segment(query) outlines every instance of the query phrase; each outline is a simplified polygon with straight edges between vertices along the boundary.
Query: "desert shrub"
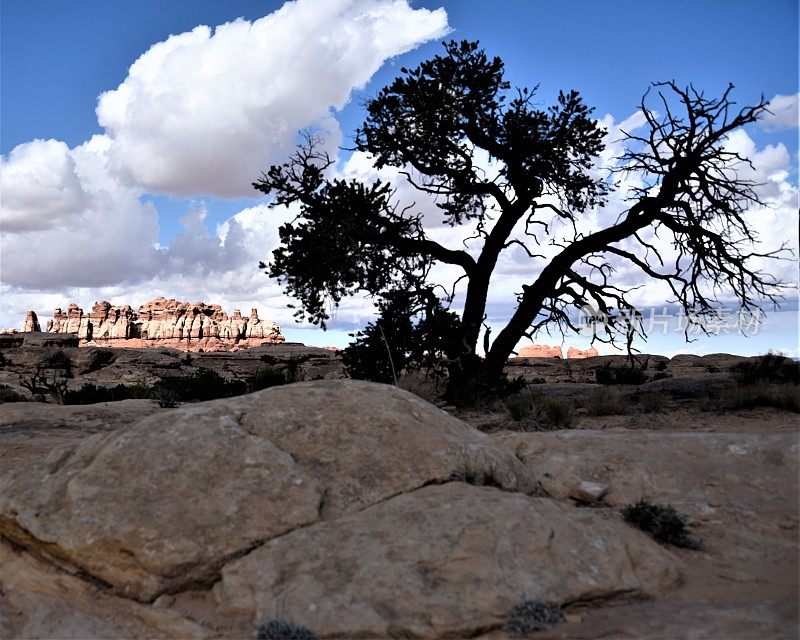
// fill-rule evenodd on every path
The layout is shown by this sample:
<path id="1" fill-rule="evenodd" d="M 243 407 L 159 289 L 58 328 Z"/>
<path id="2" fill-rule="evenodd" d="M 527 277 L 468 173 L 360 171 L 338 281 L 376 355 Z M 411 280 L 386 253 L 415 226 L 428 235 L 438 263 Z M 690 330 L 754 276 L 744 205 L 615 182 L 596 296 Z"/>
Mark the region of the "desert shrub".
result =
<path id="1" fill-rule="evenodd" d="M 475 486 L 486 486 L 502 488 L 502 483 L 496 478 L 492 469 L 482 468 L 476 465 L 467 464 L 463 464 L 450 475 L 450 481 L 463 482 Z"/>
<path id="2" fill-rule="evenodd" d="M 97 386 L 91 383 L 87 383 L 77 390 L 70 390 L 66 391 L 64 399 L 64 404 L 71 405 L 83 405 L 117 401 L 133 398 L 131 389 L 125 385 L 119 384 L 114 387 L 107 387 Z"/>
<path id="3" fill-rule="evenodd" d="M 444 382 L 440 376 L 429 375 L 423 371 L 412 371 L 402 375 L 398 381 L 398 387 L 416 395 L 427 402 L 434 403 L 439 400 L 444 390 Z"/>
<path id="4" fill-rule="evenodd" d="M 657 413 L 662 412 L 665 408 L 667 403 L 668 397 L 665 393 L 658 391 L 650 391 L 643 393 L 638 397 L 639 405 L 644 413 Z"/>
<path id="5" fill-rule="evenodd" d="M 458 350 L 457 338 L 460 334 L 460 322 L 457 315 L 445 309 L 434 296 L 426 297 L 421 301 L 416 293 L 405 291 L 394 291 L 386 294 L 379 304 L 380 314 L 374 323 L 370 323 L 361 331 L 351 335 L 356 339 L 342 353 L 342 359 L 350 378 L 393 384 L 403 371 L 421 369 L 430 374 L 443 373 L 442 355 Z"/>
<path id="6" fill-rule="evenodd" d="M 538 392 L 530 391 L 524 391 L 507 397 L 503 404 L 512 419 L 522 427 L 526 427 L 532 430 L 548 430 L 569 429 L 573 424 L 573 416 L 571 408 L 565 401 L 548 397 Z"/>
<path id="7" fill-rule="evenodd" d="M 595 370 L 596 383 L 610 385 L 626 384 L 633 385 L 640 385 L 647 381 L 647 375 L 643 369 L 632 367 L 619 367 L 608 364 Z"/>
<path id="8" fill-rule="evenodd" d="M 41 363 L 44 368 L 51 369 L 55 369 L 63 371 L 67 377 L 71 377 L 71 374 L 74 364 L 67 354 L 59 349 L 44 359 Z"/>
<path id="9" fill-rule="evenodd" d="M 162 380 L 154 385 L 154 392 L 161 389 L 170 389 L 178 400 L 183 402 L 204 401 L 226 397 L 241 395 L 247 392 L 247 384 L 240 380 L 228 380 L 213 370 L 206 368 L 199 368 L 190 376 L 179 378 L 170 378 Z"/>
<path id="10" fill-rule="evenodd" d="M 307 628 L 282 620 L 273 619 L 264 622 L 258 628 L 254 636 L 254 640 L 317 640 L 316 634 Z"/>
<path id="11" fill-rule="evenodd" d="M 593 391 L 586 400 L 584 405 L 589 415 L 595 416 L 622 415 L 627 413 L 629 408 L 625 399 L 613 390 L 602 387 Z"/>
<path id="12" fill-rule="evenodd" d="M 255 391 L 276 386 L 284 385 L 288 382 L 283 372 L 276 368 L 271 367 L 257 370 L 254 375 L 249 378 L 247 383 L 250 391 Z"/>
<path id="13" fill-rule="evenodd" d="M 0 352 L 0 368 L 1 368 L 5 367 L 8 363 L 8 362 L 4 354 L 5 353 Z"/>
<path id="14" fill-rule="evenodd" d="M 534 598 L 519 603 L 510 614 L 505 626 L 506 632 L 511 636 L 525 636 L 533 632 L 545 629 L 549 625 L 560 623 L 565 619 L 560 605 L 553 603 L 546 603 Z"/>
<path id="15" fill-rule="evenodd" d="M 23 402 L 28 400 L 27 398 L 11 388 L 6 385 L 0 385 L 0 404 L 6 403 L 17 402 Z"/>
<path id="16" fill-rule="evenodd" d="M 177 393 L 174 389 L 167 386 L 156 386 L 151 391 L 150 397 L 157 402 L 161 408 L 174 408 L 178 406 L 179 399 Z"/>
<path id="17" fill-rule="evenodd" d="M 724 410 L 747 409 L 759 407 L 771 407 L 800 413 L 800 386 L 791 383 L 775 384 L 761 382 L 725 390 L 717 404 L 719 409 Z"/>
<path id="18" fill-rule="evenodd" d="M 738 363 L 733 370 L 735 380 L 737 384 L 747 386 L 768 383 L 786 384 L 784 383 L 800 384 L 800 364 L 787 356 L 771 353 Z"/>
<path id="19" fill-rule="evenodd" d="M 640 500 L 636 504 L 627 506 L 621 511 L 625 521 L 634 525 L 653 536 L 657 540 L 675 546 L 692 549 L 700 549 L 700 543 L 691 536 L 686 527 L 686 517 L 680 514 L 671 506 L 651 503 L 645 500 Z"/>

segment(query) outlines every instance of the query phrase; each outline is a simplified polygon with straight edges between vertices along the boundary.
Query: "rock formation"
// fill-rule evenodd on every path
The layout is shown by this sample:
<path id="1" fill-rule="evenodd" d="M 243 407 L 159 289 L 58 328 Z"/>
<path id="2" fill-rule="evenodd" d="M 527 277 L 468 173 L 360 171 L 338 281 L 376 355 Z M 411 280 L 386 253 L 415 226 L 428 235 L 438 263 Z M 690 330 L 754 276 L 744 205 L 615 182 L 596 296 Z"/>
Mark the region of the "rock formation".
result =
<path id="1" fill-rule="evenodd" d="M 656 596 L 678 585 L 681 573 L 677 558 L 640 531 L 607 514 L 534 495 L 533 472 L 508 448 L 404 390 L 372 383 L 348 380 L 298 383 L 234 398 L 182 407 L 64 446 L 4 474 L 0 482 L 0 532 L 17 547 L 2 550 L 12 555 L 14 569 L 0 576 L 11 637 L 63 637 L 64 612 L 64 597 L 75 609 L 66 618 L 77 637 L 122 637 L 131 634 L 112 627 L 136 618 L 138 637 L 249 637 L 263 619 L 282 618 L 300 622 L 323 637 L 475 637 L 485 629 L 501 628 L 509 611 L 524 597 L 559 603 Z M 44 591 L 56 566 L 101 586 L 92 600 L 80 588 Z M 207 611 L 196 623 L 183 615 L 179 604 L 195 594 L 197 610 Z M 102 636 L 91 632 L 100 613 L 107 622 Z"/>
<path id="2" fill-rule="evenodd" d="M 90 313 L 85 313 L 76 303 L 71 303 L 65 312 L 56 307 L 53 318 L 47 324 L 47 333 L 77 333 L 81 346 L 92 345 L 136 348 L 147 347 L 170 347 L 192 351 L 223 351 L 269 343 L 283 343 L 284 339 L 277 324 L 259 319 L 257 309 L 252 309 L 249 317 L 244 318 L 238 308 L 230 318 L 219 305 L 198 302 L 190 303 L 159 297 L 140 306 L 137 313 L 128 305 L 115 306 L 106 301 L 95 302 Z M 36 315 L 32 310 L 25 321 L 24 332 L 39 331 Z"/>
<path id="3" fill-rule="evenodd" d="M 578 349 L 574 347 L 569 347 L 567 355 L 568 359 L 580 359 L 598 356 L 598 351 L 593 347 L 588 348 L 590 349 L 584 350 Z"/>
<path id="4" fill-rule="evenodd" d="M 41 330 L 37 315 L 34 311 L 28 311 L 26 317 L 23 327 L 23 332 L 40 332 Z"/>
<path id="5" fill-rule="evenodd" d="M 561 347 L 557 346 L 552 346 L 533 344 L 521 348 L 516 357 L 531 358 L 562 358 L 562 354 Z"/>

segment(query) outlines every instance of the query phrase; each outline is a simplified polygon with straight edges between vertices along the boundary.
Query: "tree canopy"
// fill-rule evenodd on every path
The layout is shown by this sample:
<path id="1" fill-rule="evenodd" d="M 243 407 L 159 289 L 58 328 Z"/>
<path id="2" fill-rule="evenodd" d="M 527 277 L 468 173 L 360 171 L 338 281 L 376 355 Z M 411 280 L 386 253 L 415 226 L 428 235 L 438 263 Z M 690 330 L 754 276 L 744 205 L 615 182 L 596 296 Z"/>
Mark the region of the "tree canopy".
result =
<path id="1" fill-rule="evenodd" d="M 683 88 L 672 82 L 656 83 L 641 101 L 647 131 L 641 136 L 627 135 L 627 151 L 604 176 L 598 165 L 606 133 L 576 90 L 560 93 L 554 105 L 538 109 L 535 89 L 513 88 L 504 78 L 504 62 L 487 56 L 476 42 L 448 42 L 440 54 L 401 75 L 366 104 L 366 119 L 355 135 L 355 149 L 368 154 L 377 170 L 393 166 L 422 197 L 433 198 L 445 224 L 473 229 L 472 245 L 447 246 L 430 238 L 416 202 L 400 202 L 393 185 L 378 180 L 368 183 L 335 177 L 332 160 L 310 134 L 284 165 L 273 166 L 253 185 L 280 205 L 299 203 L 299 216 L 279 229 L 281 242 L 266 270 L 302 303 L 297 315 L 324 326 L 330 308 L 357 291 L 392 301 L 402 291 L 404 308 L 425 314 L 435 290 L 444 306 L 453 301 L 454 283 L 431 283 L 431 268 L 439 262 L 455 266 L 466 283 L 456 338 L 443 346 L 449 367 L 450 391 L 472 381 L 491 386 L 501 379 L 503 366 L 520 339 L 546 329 L 577 330 L 571 311 L 589 306 L 605 314 L 610 320 L 597 340 L 630 344 L 642 325 L 629 321 L 639 313 L 628 290 L 615 285 L 615 264 L 637 269 L 645 279 L 665 283 L 676 302 L 701 322 L 713 318 L 724 295 L 749 310 L 764 300 L 779 301 L 781 283 L 756 267 L 756 259 L 777 255 L 781 249 L 760 253 L 744 212 L 761 203 L 752 183 L 738 171 L 749 162 L 723 144 L 731 132 L 758 119 L 766 109 L 765 101 L 737 110 L 730 98 L 732 85 L 718 98 L 709 98 L 691 86 Z M 508 323 L 493 340 L 484 332 L 485 359 L 477 356 L 491 279 L 503 251 L 522 250 L 532 263 Z M 624 211 L 601 227 L 587 232 L 583 218 L 602 208 L 620 173 L 637 176 Z M 480 159 L 488 155 L 498 167 L 496 175 L 486 173 Z M 550 244 L 549 261 L 536 260 L 541 243 Z M 555 221 L 568 230 L 564 237 L 551 233 Z"/>

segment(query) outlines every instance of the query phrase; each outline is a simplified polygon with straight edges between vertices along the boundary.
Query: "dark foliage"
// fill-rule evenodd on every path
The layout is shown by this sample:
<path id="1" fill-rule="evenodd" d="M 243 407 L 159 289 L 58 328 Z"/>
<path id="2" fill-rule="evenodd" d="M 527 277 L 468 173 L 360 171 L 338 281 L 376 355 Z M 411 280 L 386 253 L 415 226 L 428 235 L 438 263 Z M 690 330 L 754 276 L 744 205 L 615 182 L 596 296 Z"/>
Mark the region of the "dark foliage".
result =
<path id="1" fill-rule="evenodd" d="M 267 367 L 259 370 L 247 380 L 247 385 L 250 392 L 287 384 L 287 379 L 283 372 L 274 367 Z"/>
<path id="2" fill-rule="evenodd" d="M 402 372 L 419 369 L 431 375 L 443 375 L 446 355 L 454 351 L 459 335 L 459 321 L 457 316 L 443 308 L 436 297 L 428 296 L 424 302 L 419 302 L 419 296 L 404 291 L 392 291 L 379 303 L 380 317 L 373 323 L 369 323 L 364 330 L 353 335 L 357 339 L 343 351 L 342 355 L 348 374 L 353 378 L 393 384 Z"/>
<path id="3" fill-rule="evenodd" d="M 19 402 L 23 402 L 29 400 L 23 396 L 13 389 L 5 385 L 0 385 L 0 404 L 4 403 Z"/>
<path id="4" fill-rule="evenodd" d="M 51 369 L 62 370 L 67 377 L 71 377 L 72 371 L 74 364 L 67 354 L 59 349 L 44 359 L 41 364 L 44 368 Z"/>
<path id="5" fill-rule="evenodd" d="M 800 363 L 790 358 L 778 354 L 768 353 L 768 354 L 739 363 L 734 367 L 734 378 L 739 385 L 754 385 L 764 383 L 783 383 L 800 384 Z"/>
<path id="6" fill-rule="evenodd" d="M 86 383 L 78 390 L 70 390 L 65 393 L 64 404 L 71 405 L 83 405 L 117 401 L 129 399 L 136 397 L 135 391 L 130 387 L 120 384 L 113 387 L 107 387 L 97 386 L 91 383 Z"/>
<path id="7" fill-rule="evenodd" d="M 263 267 L 301 302 L 296 315 L 323 326 L 343 298 L 359 291 L 382 298 L 390 292 L 438 291 L 444 308 L 454 301 L 455 282 L 429 282 L 432 265 L 451 264 L 467 285 L 454 346 L 448 352 L 448 398 L 459 402 L 478 391 L 497 392 L 506 361 L 521 338 L 545 330 L 576 331 L 575 311 L 590 306 L 609 320 L 595 339 L 604 342 L 622 342 L 631 350 L 635 334 L 644 335 L 640 316 L 627 291 L 615 286 L 612 263 L 620 262 L 667 286 L 677 303 L 701 325 L 716 318 L 718 307 L 733 297 L 746 312 L 762 300 L 779 302 L 781 283 L 756 267 L 758 260 L 781 252 L 758 253 L 743 213 L 761 201 L 741 169 L 749 162 L 723 144 L 730 132 L 756 121 L 766 110 L 765 101 L 736 110 L 728 88 L 720 98 L 707 98 L 702 92 L 670 82 L 654 84 L 656 107 L 641 102 L 646 124 L 642 136 L 630 136 L 618 171 L 635 174 L 641 186 L 628 193 L 630 207 L 590 234 L 579 230 L 578 223 L 588 211 L 603 203 L 615 177 L 598 178 L 592 167 L 603 148 L 603 131 L 577 91 L 560 93 L 554 105 L 541 109 L 534 90 L 512 87 L 504 78 L 504 62 L 487 56 L 474 42 L 446 42 L 445 52 L 402 74 L 366 105 L 366 119 L 355 135 L 355 149 L 370 155 L 376 168 L 393 167 L 419 192 L 434 196 L 445 225 L 474 224 L 473 251 L 443 245 L 426 235 L 422 209 L 410 201 L 400 202 L 391 185 L 330 178 L 333 161 L 310 134 L 284 165 L 271 167 L 253 186 L 279 205 L 300 204 L 300 215 L 280 229 L 281 245 Z M 507 325 L 491 340 L 486 322 L 488 287 L 501 254 L 509 249 L 531 258 L 530 278 L 517 294 L 517 307 Z M 356 351 L 376 356 L 390 339 L 378 340 L 379 319 L 365 334 Z M 671 245 L 677 258 L 664 259 L 646 237 L 652 232 Z M 397 318 L 396 350 L 402 360 L 403 340 L 416 325 Z M 478 159 L 486 154 L 498 161 L 499 176 L 486 175 Z M 536 248 L 546 242 L 557 250 L 544 264 Z M 364 376 L 387 380 L 386 360 Z M 482 333 L 486 358 L 476 357 Z M 365 366 L 361 357 L 353 357 L 354 369 Z M 384 333 L 393 329 L 383 314 Z"/>
<path id="8" fill-rule="evenodd" d="M 287 621 L 272 619 L 261 624 L 254 635 L 254 640 L 317 640 L 316 634 L 307 628 L 297 625 Z"/>
<path id="9" fill-rule="evenodd" d="M 463 482 L 475 486 L 486 486 L 498 488 L 502 488 L 502 483 L 494 475 L 492 470 L 479 469 L 466 465 L 464 467 L 457 470 L 450 477 L 450 481 Z"/>
<path id="10" fill-rule="evenodd" d="M 562 400 L 549 397 L 535 391 L 528 390 L 506 397 L 503 404 L 519 430 L 528 431 L 545 431 L 567 429 L 573 427 L 573 417 L 570 405 Z"/>
<path id="11" fill-rule="evenodd" d="M 640 385 L 647 381 L 647 375 L 644 370 L 631 366 L 613 367 L 609 364 L 595 370 L 596 383 L 608 385 L 626 384 L 631 385 Z"/>
<path id="12" fill-rule="evenodd" d="M 584 405 L 588 414 L 594 416 L 624 415 L 630 410 L 627 401 L 619 394 L 614 390 L 602 387 L 593 391 L 585 401 Z"/>
<path id="13" fill-rule="evenodd" d="M 635 504 L 623 508 L 622 513 L 625 520 L 651 535 L 659 541 L 679 547 L 691 549 L 700 549 L 700 543 L 691 536 L 686 527 L 686 519 L 671 506 L 651 503 L 645 500 L 641 500 Z"/>
<path id="14" fill-rule="evenodd" d="M 247 384 L 240 380 L 229 380 L 223 377 L 214 370 L 206 368 L 199 368 L 193 375 L 180 378 L 171 378 L 160 381 L 154 385 L 154 390 L 165 389 L 173 392 L 178 401 L 184 402 L 205 401 L 220 398 L 237 396 L 247 392 Z"/>
<path id="15" fill-rule="evenodd" d="M 544 629 L 551 625 L 563 622 L 565 618 L 560 605 L 553 603 L 546 603 L 534 598 L 524 601 L 517 605 L 510 615 L 505 626 L 506 632 L 511 636 L 519 637 Z"/>
<path id="16" fill-rule="evenodd" d="M 768 407 L 800 413 L 800 385 L 789 383 L 780 384 L 763 382 L 744 385 L 725 391 L 722 395 L 712 406 L 720 411 L 742 409 L 752 409 L 760 407 Z"/>

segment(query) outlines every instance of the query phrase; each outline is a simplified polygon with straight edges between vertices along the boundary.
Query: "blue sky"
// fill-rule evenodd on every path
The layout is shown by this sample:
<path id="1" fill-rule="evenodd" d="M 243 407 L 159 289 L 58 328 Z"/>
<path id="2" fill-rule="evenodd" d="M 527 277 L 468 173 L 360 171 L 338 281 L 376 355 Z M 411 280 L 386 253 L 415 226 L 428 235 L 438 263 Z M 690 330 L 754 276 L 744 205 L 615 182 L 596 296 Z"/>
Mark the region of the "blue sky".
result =
<path id="1" fill-rule="evenodd" d="M 102 125 L 95 111 L 100 93 L 115 90 L 128 76 L 132 64 L 155 44 L 204 24 L 212 28 L 240 17 L 252 22 L 280 8 L 283 3 L 234 0 L 142 0 L 132 3 L 85 0 L 2 0 L 0 7 L 0 151 L 9 163 L 13 149 L 38 139 L 61 141 L 64 146 L 32 147 L 24 160 L 40 172 L 38 180 L 52 179 L 54 167 L 75 161 L 82 187 L 77 192 L 97 198 L 98 154 L 106 153 L 103 137 L 110 134 L 116 146 L 108 152 L 120 183 L 103 191 L 120 214 L 108 226 L 120 226 L 99 239 L 109 250 L 95 262 L 82 256 L 92 248 L 91 240 L 57 233 L 60 222 L 41 222 L 42 217 L 63 215 L 28 194 L 7 190 L 28 208 L 18 213 L 40 221 L 3 225 L 2 326 L 18 324 L 26 306 L 47 317 L 55 300 L 76 301 L 86 307 L 101 298 L 142 304 L 150 293 L 206 299 L 221 295 L 227 305 L 261 306 L 263 315 L 275 316 L 286 331 L 308 343 L 343 343 L 344 331 L 323 336 L 289 325 L 277 288 L 263 289 L 252 276 L 235 278 L 236 270 L 254 270 L 253 264 L 216 251 L 232 217 L 263 202 L 247 189 L 256 175 L 243 173 L 215 186 L 211 166 L 208 181 L 193 181 L 167 162 L 166 176 L 145 164 L 133 143 L 122 145 L 124 135 L 142 135 L 142 126 L 174 113 L 175 102 L 166 103 L 160 113 L 156 90 L 147 86 L 148 111 L 135 123 L 126 122 L 109 100 Z M 340 73 L 328 99 L 314 106 L 314 85 L 327 78 L 324 66 L 297 66 L 296 75 L 308 74 L 308 90 L 298 93 L 298 104 L 317 120 L 330 112 L 335 120 L 324 125 L 345 144 L 362 117 L 361 102 L 392 80 L 402 66 L 411 66 L 439 51 L 442 38 L 478 39 L 490 54 L 503 57 L 511 84 L 538 86 L 542 105 L 549 104 L 560 89 L 578 89 L 600 118 L 608 114 L 618 123 L 633 115 L 650 81 L 672 79 L 681 84 L 691 82 L 715 96 L 733 81 L 736 100 L 750 104 L 762 96 L 796 96 L 798 89 L 798 4 L 791 0 L 715 0 L 650 3 L 631 0 L 550 2 L 526 0 L 491 3 L 474 0 L 412 2 L 403 12 L 385 0 L 355 2 L 311 3 L 273 23 L 276 30 L 286 29 L 291 47 L 314 47 L 314 39 L 328 37 L 313 15 L 324 4 L 345 7 L 329 22 L 333 29 L 360 29 L 362 13 L 371 12 L 394 28 L 376 33 L 410 33 L 375 52 L 366 47 L 351 63 L 365 68 Z M 718 343 L 727 351 L 758 352 L 770 347 L 797 350 L 796 301 L 765 336 L 747 341 L 732 336 L 686 349 L 712 349 Z M 752 127 L 747 133 L 757 153 L 783 146 L 790 159 L 782 184 L 797 188 L 797 126 Z M 74 224 L 103 225 L 103 213 L 69 200 Z M 368 307 L 362 304 L 362 313 L 342 313 L 341 329 L 350 329 L 368 318 Z M 262 211 L 238 218 L 247 233 L 257 224 L 272 225 Z M 19 277 L 7 256 L 36 256 Z M 661 352 L 684 349 L 677 337 L 652 342 Z M 266 41 L 262 56 L 291 56 L 274 36 L 275 52 Z M 285 131 L 269 157 L 278 158 L 292 142 Z M 186 125 L 198 139 L 206 134 L 200 116 Z M 139 245 L 145 242 L 157 247 L 157 269 Z M 264 234 L 260 259 L 268 256 L 275 234 Z M 58 193 L 67 192 L 73 183 L 58 175 Z M 274 121 L 268 108 L 261 112 L 267 129 Z M 211 252 L 217 252 L 204 268 L 194 267 Z M 181 78 L 165 75 L 167 91 Z M 193 87 L 169 100 L 188 100 Z M 340 167 L 348 161 L 348 153 L 340 153 Z M 189 79 L 196 69 L 186 60 Z M 59 239 L 75 249 L 62 251 Z M 156 139 L 145 150 L 160 149 Z M 189 150 L 174 161 L 193 157 Z"/>

